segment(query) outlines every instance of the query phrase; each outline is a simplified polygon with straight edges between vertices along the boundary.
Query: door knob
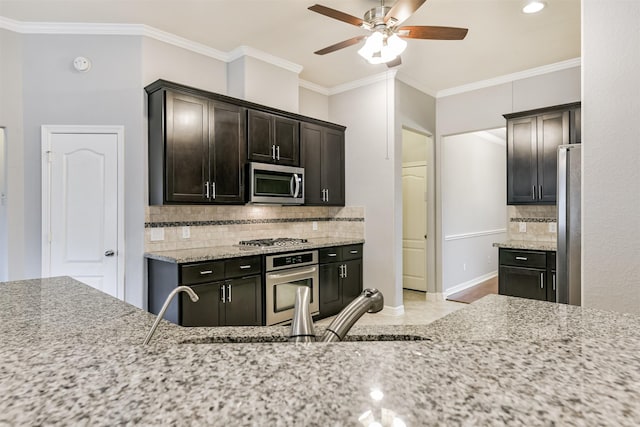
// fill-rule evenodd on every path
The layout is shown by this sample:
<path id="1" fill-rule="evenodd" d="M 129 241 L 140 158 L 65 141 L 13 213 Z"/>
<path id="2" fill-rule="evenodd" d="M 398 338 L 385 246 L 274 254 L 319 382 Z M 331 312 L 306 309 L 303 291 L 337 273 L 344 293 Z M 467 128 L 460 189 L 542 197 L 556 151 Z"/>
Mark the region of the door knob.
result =
<path id="1" fill-rule="evenodd" d="M 115 256 L 114 255 L 114 251 L 112 250 L 109 250 L 105 251 L 104 255 L 107 257 Z"/>

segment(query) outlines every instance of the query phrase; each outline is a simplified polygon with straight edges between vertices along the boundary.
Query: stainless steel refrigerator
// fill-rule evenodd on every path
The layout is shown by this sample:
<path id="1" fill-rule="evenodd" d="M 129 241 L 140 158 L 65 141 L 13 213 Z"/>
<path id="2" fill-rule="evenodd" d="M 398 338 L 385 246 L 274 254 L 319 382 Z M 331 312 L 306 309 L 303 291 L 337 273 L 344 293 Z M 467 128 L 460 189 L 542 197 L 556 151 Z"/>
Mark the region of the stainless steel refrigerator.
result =
<path id="1" fill-rule="evenodd" d="M 571 144 L 558 147 L 558 176 L 557 207 L 557 233 L 556 298 L 557 302 L 575 305 L 581 305 L 581 157 L 581 144 Z"/>

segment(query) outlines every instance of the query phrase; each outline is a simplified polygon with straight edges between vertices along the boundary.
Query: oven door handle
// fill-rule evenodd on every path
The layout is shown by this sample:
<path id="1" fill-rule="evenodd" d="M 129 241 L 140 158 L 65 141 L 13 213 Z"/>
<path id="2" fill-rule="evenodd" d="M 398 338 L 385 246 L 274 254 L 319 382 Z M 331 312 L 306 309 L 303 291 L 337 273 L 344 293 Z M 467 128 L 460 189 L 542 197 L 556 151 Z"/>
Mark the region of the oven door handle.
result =
<path id="1" fill-rule="evenodd" d="M 267 273 L 267 279 L 286 279 L 297 278 L 301 276 L 305 276 L 309 274 L 317 272 L 317 267 L 313 267 L 305 270 L 288 273 Z"/>

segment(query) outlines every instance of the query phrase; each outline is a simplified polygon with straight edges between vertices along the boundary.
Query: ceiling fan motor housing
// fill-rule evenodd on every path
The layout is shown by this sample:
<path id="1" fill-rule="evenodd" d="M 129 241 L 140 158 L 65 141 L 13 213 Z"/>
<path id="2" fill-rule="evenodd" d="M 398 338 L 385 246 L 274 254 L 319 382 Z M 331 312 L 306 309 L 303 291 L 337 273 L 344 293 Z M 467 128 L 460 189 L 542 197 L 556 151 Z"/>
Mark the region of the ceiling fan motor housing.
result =
<path id="1" fill-rule="evenodd" d="M 380 30 L 388 28 L 386 23 L 385 25 L 384 18 L 391 8 L 387 6 L 380 6 L 371 9 L 365 13 L 363 21 L 363 26 L 370 30 Z M 391 19 L 388 23 L 392 24 Z"/>

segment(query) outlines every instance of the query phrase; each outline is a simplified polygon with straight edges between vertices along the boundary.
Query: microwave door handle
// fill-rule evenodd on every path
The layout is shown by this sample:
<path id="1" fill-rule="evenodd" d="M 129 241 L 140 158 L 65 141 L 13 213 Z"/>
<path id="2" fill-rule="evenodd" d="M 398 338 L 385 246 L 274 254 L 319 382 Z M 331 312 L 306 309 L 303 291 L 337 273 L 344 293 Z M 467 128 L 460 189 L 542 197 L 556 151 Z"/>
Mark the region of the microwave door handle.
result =
<path id="1" fill-rule="evenodd" d="M 295 188 L 295 184 L 296 174 L 293 174 L 290 179 L 290 196 L 295 197 L 296 190 Z"/>
<path id="2" fill-rule="evenodd" d="M 299 196 L 300 190 L 300 179 L 298 175 L 299 174 L 293 174 L 293 179 L 295 183 L 295 189 L 292 195 L 293 195 L 294 198 L 297 198 Z"/>

